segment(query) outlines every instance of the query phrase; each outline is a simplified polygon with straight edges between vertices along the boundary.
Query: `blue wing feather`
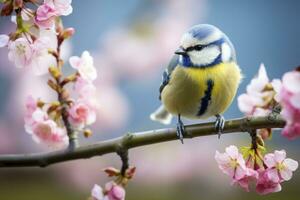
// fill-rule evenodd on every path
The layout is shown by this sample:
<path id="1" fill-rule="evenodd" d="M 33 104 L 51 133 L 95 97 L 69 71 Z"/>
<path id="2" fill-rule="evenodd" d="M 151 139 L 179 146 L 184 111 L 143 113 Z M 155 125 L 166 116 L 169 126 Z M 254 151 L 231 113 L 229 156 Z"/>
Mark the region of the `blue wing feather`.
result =
<path id="1" fill-rule="evenodd" d="M 179 62 L 179 55 L 177 55 L 175 54 L 172 58 L 168 65 L 167 69 L 163 72 L 162 81 L 162 82 L 159 89 L 159 98 L 161 101 L 161 94 L 164 88 L 169 82 L 172 71 L 176 68 Z"/>

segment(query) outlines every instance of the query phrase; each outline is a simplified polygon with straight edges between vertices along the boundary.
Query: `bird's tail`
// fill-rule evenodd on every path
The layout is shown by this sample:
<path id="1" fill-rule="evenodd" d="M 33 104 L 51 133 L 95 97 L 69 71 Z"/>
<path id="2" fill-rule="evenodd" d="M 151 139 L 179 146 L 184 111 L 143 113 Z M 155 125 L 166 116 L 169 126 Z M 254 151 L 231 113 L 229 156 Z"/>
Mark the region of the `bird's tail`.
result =
<path id="1" fill-rule="evenodd" d="M 167 111 L 163 105 L 162 105 L 150 115 L 150 119 L 154 121 L 157 121 L 161 123 L 166 125 L 170 124 L 172 119 L 172 115 Z"/>

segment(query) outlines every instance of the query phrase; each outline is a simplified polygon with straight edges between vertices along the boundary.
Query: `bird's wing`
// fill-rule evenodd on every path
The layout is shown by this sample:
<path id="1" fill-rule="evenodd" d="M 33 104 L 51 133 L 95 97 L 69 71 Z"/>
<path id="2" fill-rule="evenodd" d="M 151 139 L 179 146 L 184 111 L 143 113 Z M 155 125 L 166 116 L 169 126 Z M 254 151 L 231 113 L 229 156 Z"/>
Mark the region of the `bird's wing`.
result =
<path id="1" fill-rule="evenodd" d="M 180 56 L 175 54 L 172 58 L 168 65 L 167 69 L 163 72 L 162 81 L 162 82 L 159 89 L 159 98 L 161 101 L 161 94 L 165 86 L 169 83 L 170 77 L 171 74 L 173 70 L 177 67 L 179 58 L 179 57 Z"/>

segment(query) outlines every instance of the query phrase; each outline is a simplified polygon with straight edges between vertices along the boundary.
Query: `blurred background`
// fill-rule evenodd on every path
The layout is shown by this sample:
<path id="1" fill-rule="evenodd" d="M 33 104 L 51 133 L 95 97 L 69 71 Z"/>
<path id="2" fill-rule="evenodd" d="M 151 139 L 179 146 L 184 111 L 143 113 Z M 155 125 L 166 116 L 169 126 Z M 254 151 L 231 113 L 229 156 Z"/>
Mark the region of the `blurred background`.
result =
<path id="1" fill-rule="evenodd" d="M 81 138 L 81 144 L 112 138 L 127 133 L 165 127 L 149 120 L 149 114 L 159 106 L 158 91 L 162 73 L 174 51 L 178 46 L 180 37 L 192 24 L 209 23 L 217 26 L 229 36 L 236 48 L 238 61 L 245 76 L 244 80 L 239 89 L 239 94 L 245 91 L 246 86 L 257 71 L 260 63 L 264 63 L 271 79 L 281 77 L 283 73 L 292 69 L 300 64 L 300 32 L 299 19 L 300 1 L 290 0 L 284 1 L 278 0 L 268 1 L 254 0 L 250 2 L 234 0 L 188 0 L 184 1 L 172 0 L 129 0 L 125 1 L 109 0 L 91 0 L 87 1 L 73 1 L 74 13 L 63 19 L 66 27 L 73 27 L 77 30 L 75 36 L 64 45 L 65 60 L 71 55 L 79 55 L 86 49 L 93 54 L 98 72 L 97 84 L 100 106 L 97 122 L 92 127 L 94 135 L 88 139 Z M 299 199 L 300 170 L 296 171 L 292 180 L 283 184 L 283 192 L 262 197 L 252 192 L 246 193 L 239 188 L 230 186 L 228 177 L 219 170 L 214 158 L 215 150 L 223 152 L 226 146 L 233 144 L 240 145 L 250 145 L 250 139 L 248 134 L 236 134 L 223 135 L 219 141 L 216 136 L 196 138 L 192 140 L 186 140 L 184 146 L 177 141 L 154 145 L 130 150 L 130 163 L 137 167 L 137 174 L 127 187 L 127 199 L 131 200 L 224 199 L 283 199 Z M 84 200 L 89 196 L 91 188 L 96 183 L 102 186 L 108 180 L 100 169 L 109 166 L 119 167 L 121 163 L 114 153 L 102 157 L 59 164 L 45 168 L 0 169 L 0 200 L 25 200 Z M 24 99 L 29 94 L 46 99 L 52 95 L 46 85 L 46 77 L 34 77 L 23 69 L 17 69 L 7 60 L 7 49 L 1 48 L 0 56 L 0 154 L 50 151 L 35 143 L 23 128 Z M 286 149 L 290 157 L 299 161 L 299 141 L 290 141 L 280 136 L 279 132 L 275 132 L 272 141 L 267 142 L 268 151 Z M 0 18 L 0 33 L 8 33 L 15 28 L 8 18 Z M 226 119 L 241 117 L 236 100 L 225 114 Z"/>

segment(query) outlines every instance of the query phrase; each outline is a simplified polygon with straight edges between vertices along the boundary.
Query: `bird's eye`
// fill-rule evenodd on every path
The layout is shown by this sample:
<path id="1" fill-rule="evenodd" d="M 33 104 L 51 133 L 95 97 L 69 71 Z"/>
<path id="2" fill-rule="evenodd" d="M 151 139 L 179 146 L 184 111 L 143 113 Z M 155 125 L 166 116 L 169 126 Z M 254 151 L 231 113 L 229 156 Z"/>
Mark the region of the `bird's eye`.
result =
<path id="1" fill-rule="evenodd" d="M 199 51 L 203 49 L 205 47 L 202 45 L 196 45 L 195 47 L 194 45 L 194 50 Z"/>

